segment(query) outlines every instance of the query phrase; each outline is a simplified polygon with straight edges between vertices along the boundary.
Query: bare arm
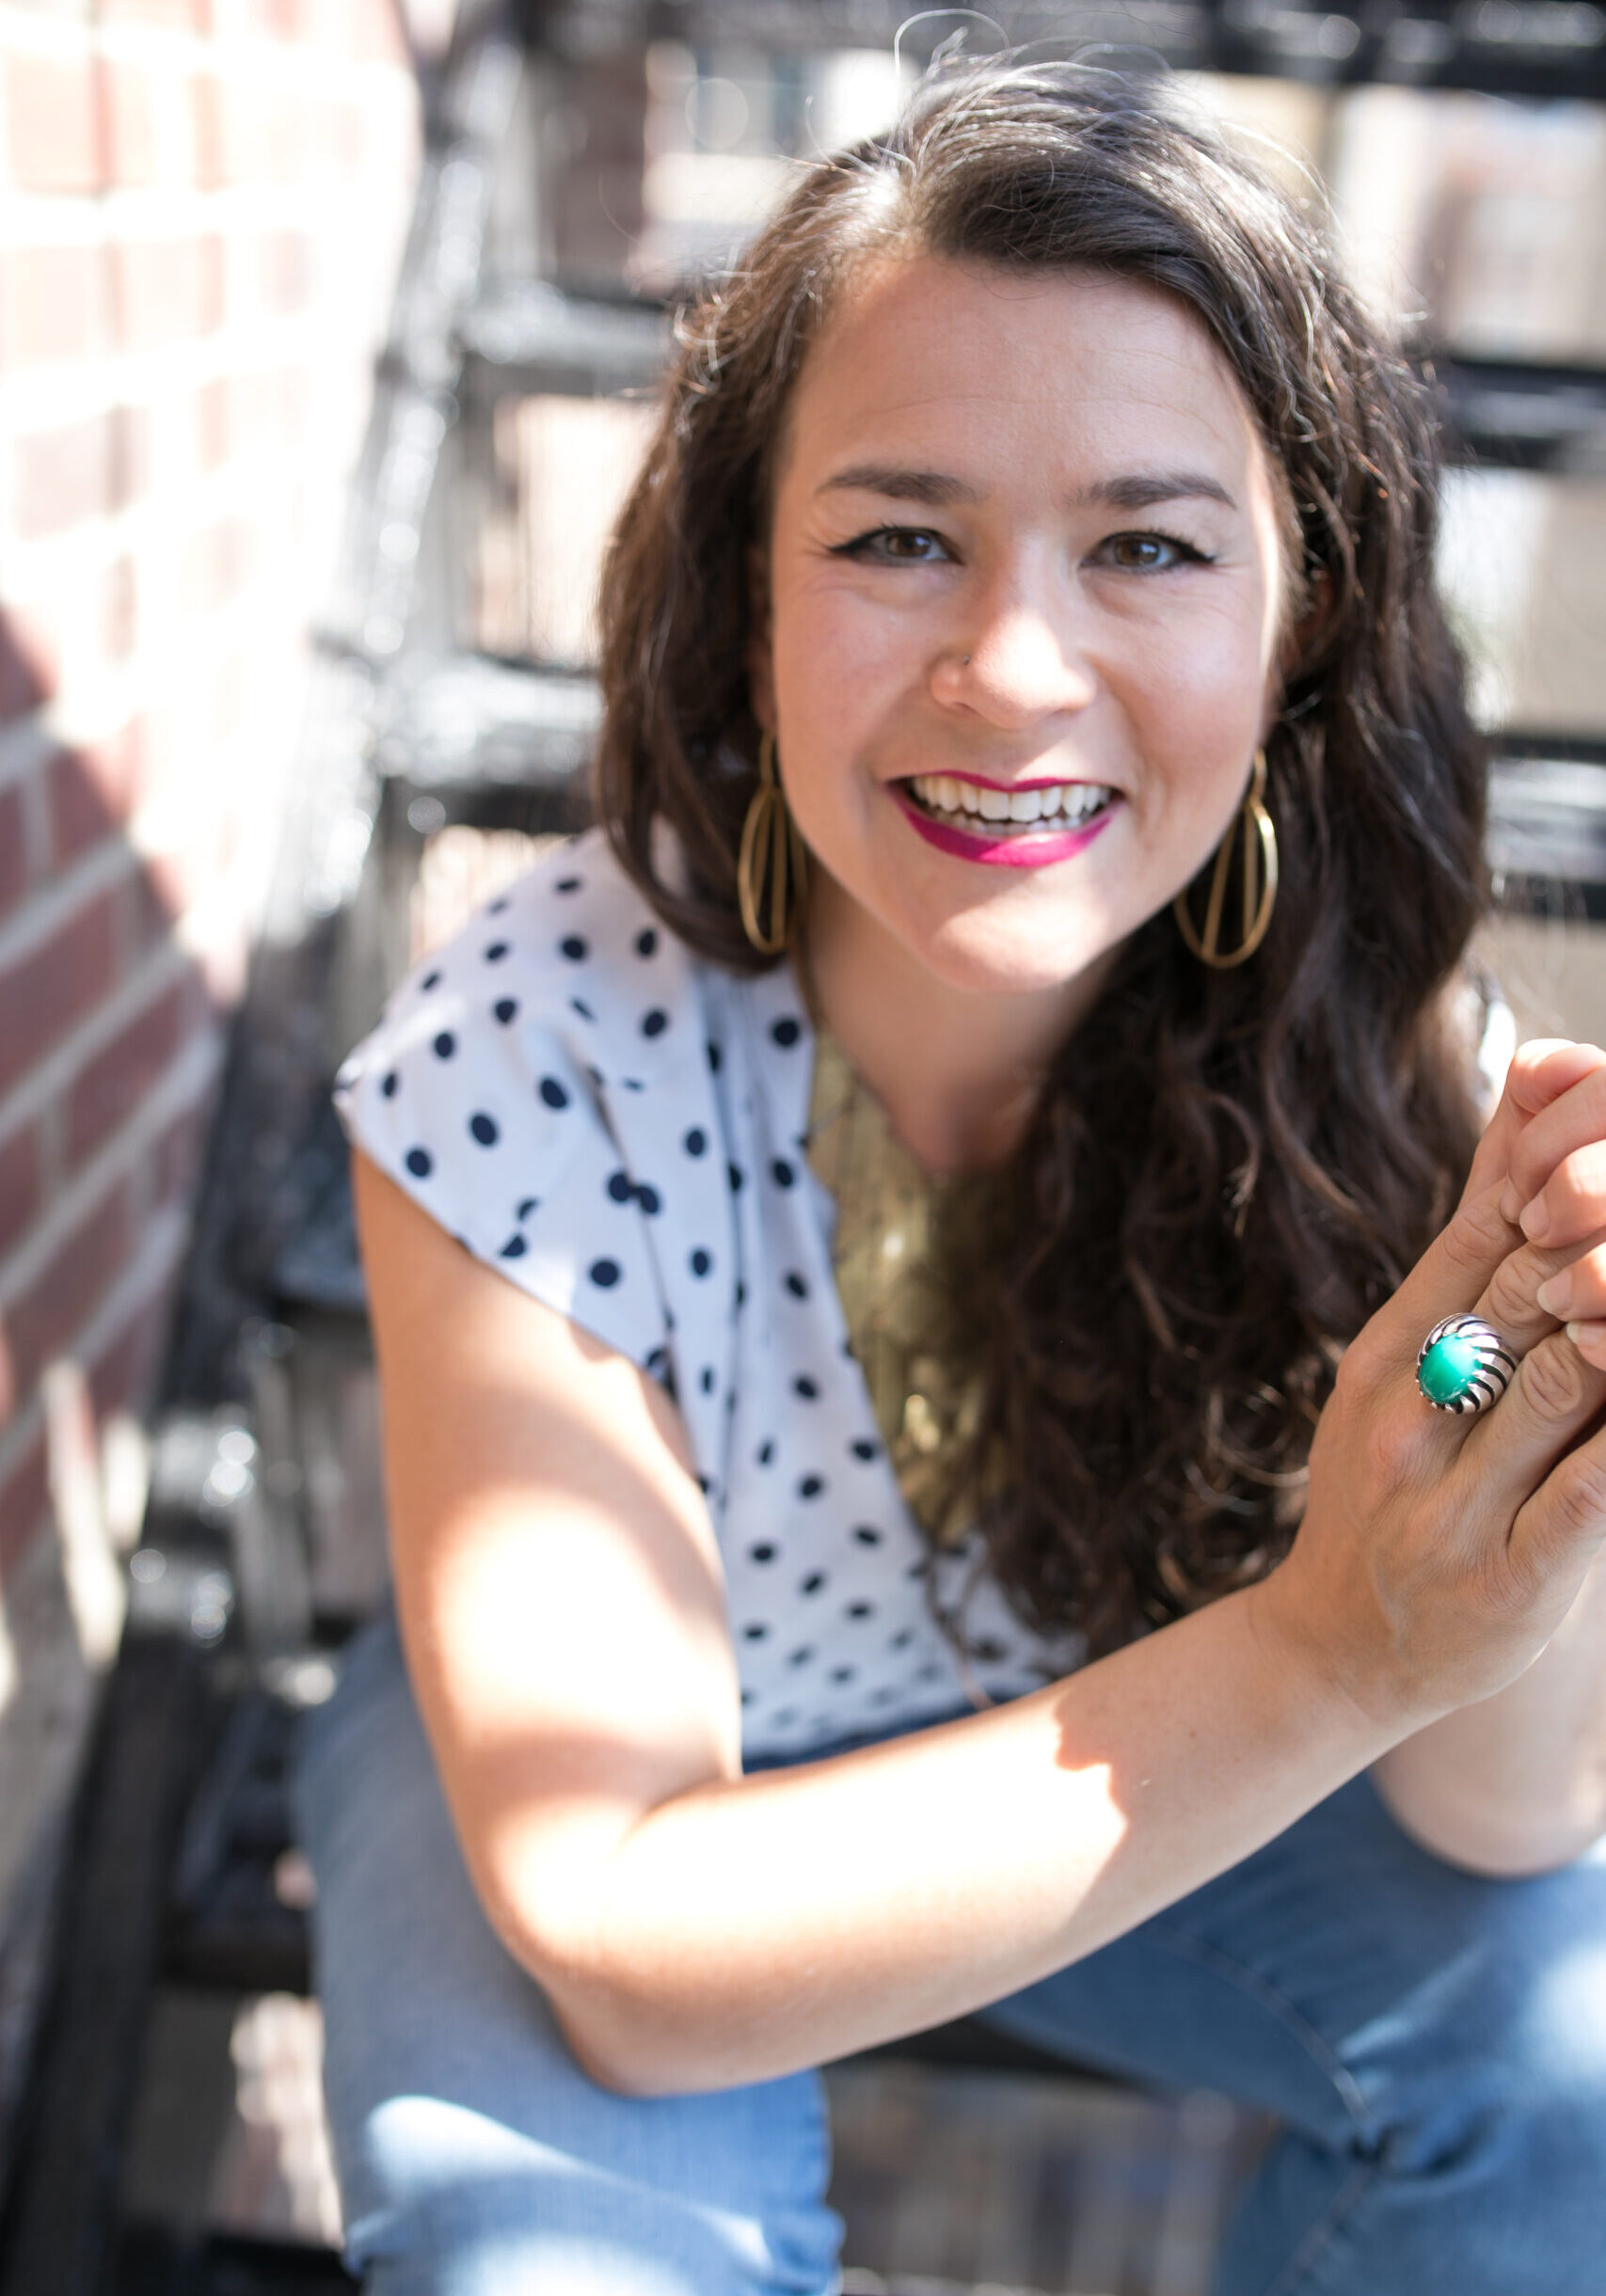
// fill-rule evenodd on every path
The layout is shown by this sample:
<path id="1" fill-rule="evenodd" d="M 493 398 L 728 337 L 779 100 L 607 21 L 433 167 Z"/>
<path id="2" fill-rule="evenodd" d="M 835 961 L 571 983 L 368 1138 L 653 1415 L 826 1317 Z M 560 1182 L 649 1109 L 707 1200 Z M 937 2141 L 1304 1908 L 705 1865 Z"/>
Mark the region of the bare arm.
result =
<path id="1" fill-rule="evenodd" d="M 1329 1555 L 1338 1607 L 1323 1569 L 1283 1574 L 1010 1706 L 840 1759 L 742 1779 L 737 1691 L 717 1555 L 673 1410 L 650 1382 L 474 1262 L 359 1158 L 358 1190 L 382 1371 L 398 1599 L 408 1657 L 469 1868 L 500 1935 L 547 1989 L 580 2062 L 608 2085 L 650 2094 L 762 2080 L 961 2013 L 1096 1948 L 1253 1850 L 1413 1727 L 1519 1671 L 1568 1607 L 1602 1524 L 1564 1537 L 1541 1510 L 1542 1564 L 1462 1615 L 1555 1433 L 1521 1428 L 1471 1505 L 1455 1472 L 1458 1434 L 1389 1403 L 1383 1440 L 1365 1434 L 1384 1388 L 1404 1398 L 1415 1336 L 1439 1314 L 1469 1302 L 1511 1242 L 1487 1204 L 1357 1344 L 1330 1445 L 1342 1465 L 1372 1439 L 1371 1568 L 1356 1600 L 1344 1512 L 1308 1520 L 1299 1547 Z M 1468 1552 L 1459 1578 L 1436 1558 L 1453 1521 Z"/>

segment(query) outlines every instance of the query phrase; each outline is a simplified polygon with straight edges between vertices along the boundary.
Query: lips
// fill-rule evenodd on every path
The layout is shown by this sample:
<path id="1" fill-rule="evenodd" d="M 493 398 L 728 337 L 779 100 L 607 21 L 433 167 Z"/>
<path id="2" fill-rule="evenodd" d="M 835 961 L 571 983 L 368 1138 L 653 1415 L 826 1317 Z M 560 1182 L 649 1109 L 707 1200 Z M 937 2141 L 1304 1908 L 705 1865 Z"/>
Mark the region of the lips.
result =
<path id="1" fill-rule="evenodd" d="M 918 776 L 888 785 L 910 826 L 929 844 L 956 858 L 990 867 L 1042 868 L 1064 862 L 1084 851 L 1111 821 L 1121 801 L 1119 793 L 1102 784 L 1042 782 L 1006 785 L 950 776 Z M 1024 817 L 1035 802 L 1036 818 Z"/>

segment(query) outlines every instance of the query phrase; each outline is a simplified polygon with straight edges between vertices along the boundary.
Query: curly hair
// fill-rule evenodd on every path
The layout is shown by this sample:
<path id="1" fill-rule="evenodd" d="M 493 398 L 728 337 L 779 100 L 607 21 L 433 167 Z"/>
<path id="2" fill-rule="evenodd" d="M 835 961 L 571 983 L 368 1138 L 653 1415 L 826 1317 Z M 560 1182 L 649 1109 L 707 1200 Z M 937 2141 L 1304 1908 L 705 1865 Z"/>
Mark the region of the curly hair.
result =
<path id="1" fill-rule="evenodd" d="M 664 920 L 693 949 L 737 972 L 761 968 L 739 926 L 735 867 L 758 747 L 747 687 L 750 547 L 762 541 L 788 400 L 812 342 L 865 260 L 894 249 L 1027 270 L 1092 269 L 1169 291 L 1203 323 L 1245 395 L 1297 524 L 1302 648 L 1265 748 L 1282 882 L 1269 934 L 1252 961 L 1231 973 L 1200 966 L 1164 911 L 1129 938 L 1095 1008 L 1058 1054 L 1010 1166 L 980 1184 L 946 1245 L 956 1350 L 968 1353 L 985 1401 L 965 1479 L 994 1493 L 983 1525 L 991 1569 L 1024 1615 L 1045 1626 L 1080 1625 L 1098 1653 L 1265 1572 L 1285 1550 L 1300 1512 L 1308 1445 L 1340 1353 L 1446 1217 L 1477 1130 L 1469 1050 L 1447 994 L 1484 902 L 1485 753 L 1464 707 L 1461 665 L 1434 590 L 1437 437 L 1430 397 L 1340 278 L 1317 228 L 1251 164 L 1155 83 L 1078 67 L 1005 62 L 937 73 L 893 132 L 807 171 L 736 271 L 683 313 L 664 411 L 605 564 L 598 807 L 621 860 Z M 676 832 L 673 871 L 654 830 Z"/>

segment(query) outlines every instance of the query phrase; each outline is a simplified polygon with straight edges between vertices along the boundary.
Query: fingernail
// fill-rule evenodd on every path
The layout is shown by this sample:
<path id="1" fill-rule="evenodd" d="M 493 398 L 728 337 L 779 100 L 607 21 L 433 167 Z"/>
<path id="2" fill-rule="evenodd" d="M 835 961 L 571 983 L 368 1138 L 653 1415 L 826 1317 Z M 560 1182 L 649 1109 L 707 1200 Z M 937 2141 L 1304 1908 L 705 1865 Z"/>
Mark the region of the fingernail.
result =
<path id="1" fill-rule="evenodd" d="M 1514 1181 L 1508 1180 L 1503 1188 L 1499 1206 L 1500 1216 L 1508 1225 L 1518 1225 L 1522 1200 Z"/>
<path id="2" fill-rule="evenodd" d="M 1599 1347 L 1606 1342 L 1606 1322 L 1596 1321 L 1569 1322 L 1565 1327 L 1567 1338 L 1582 1351 L 1591 1346 Z"/>
<path id="3" fill-rule="evenodd" d="M 1535 1196 L 1520 1212 L 1519 1224 L 1530 1241 L 1538 1243 L 1550 1232 L 1550 1217 L 1542 1196 Z"/>
<path id="4" fill-rule="evenodd" d="M 1572 1302 L 1573 1283 L 1570 1270 L 1562 1270 L 1537 1288 L 1536 1295 L 1537 1303 L 1545 1311 L 1560 1320 L 1565 1319 Z"/>

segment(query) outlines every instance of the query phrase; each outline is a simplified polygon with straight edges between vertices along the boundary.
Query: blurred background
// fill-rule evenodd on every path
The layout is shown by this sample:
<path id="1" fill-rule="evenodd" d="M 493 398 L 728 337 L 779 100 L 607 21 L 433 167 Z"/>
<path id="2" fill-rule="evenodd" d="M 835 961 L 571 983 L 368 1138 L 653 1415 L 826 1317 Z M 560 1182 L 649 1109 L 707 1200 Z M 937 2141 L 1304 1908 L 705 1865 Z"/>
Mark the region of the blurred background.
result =
<path id="1" fill-rule="evenodd" d="M 1606 1036 L 1606 7 L 1538 0 L 1037 4 L 911 16 L 878 0 L 580 0 L 454 10 L 453 0 L 0 0 L 0 2193 L 3 2295 L 335 2287 L 338 2220 L 316 2104 L 317 2018 L 305 1959 L 306 1877 L 283 1806 L 282 1767 L 296 1712 L 328 1693 L 343 1637 L 384 1583 L 373 1382 L 329 1077 L 404 966 L 584 813 L 598 554 L 643 444 L 676 299 L 731 261 L 802 165 L 883 124 L 939 46 L 1021 43 L 1174 73 L 1332 225 L 1352 273 L 1435 381 L 1449 449 L 1441 571 L 1497 755 L 1490 851 L 1500 905 L 1481 951 L 1529 1033 Z M 928 2055 L 834 2073 L 851 2287 L 1193 2296 L 1227 2195 L 1264 2134 L 1215 2098 L 1156 2099 L 995 2062 L 964 2069 Z"/>

